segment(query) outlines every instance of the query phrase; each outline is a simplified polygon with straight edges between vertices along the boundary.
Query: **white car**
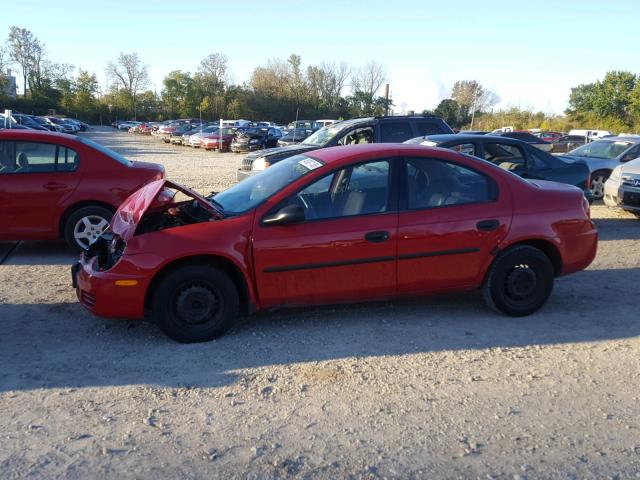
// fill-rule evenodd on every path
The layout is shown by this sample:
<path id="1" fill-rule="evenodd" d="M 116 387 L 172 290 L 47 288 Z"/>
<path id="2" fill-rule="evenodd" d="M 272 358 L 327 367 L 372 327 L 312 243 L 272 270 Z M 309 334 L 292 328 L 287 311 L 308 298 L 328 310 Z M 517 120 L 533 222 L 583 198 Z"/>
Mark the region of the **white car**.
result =
<path id="1" fill-rule="evenodd" d="M 604 185 L 604 202 L 607 206 L 614 207 L 619 207 L 631 213 L 640 219 L 640 158 L 637 158 L 615 168 L 614 169 Z"/>

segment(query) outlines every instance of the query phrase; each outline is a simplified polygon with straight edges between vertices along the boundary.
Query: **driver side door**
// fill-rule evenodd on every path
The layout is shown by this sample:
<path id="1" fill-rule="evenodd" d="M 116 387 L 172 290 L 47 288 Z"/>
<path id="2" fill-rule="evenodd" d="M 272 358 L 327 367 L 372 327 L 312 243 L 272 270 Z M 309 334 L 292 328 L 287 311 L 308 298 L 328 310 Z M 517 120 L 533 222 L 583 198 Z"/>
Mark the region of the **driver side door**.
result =
<path id="1" fill-rule="evenodd" d="M 264 226 L 261 222 L 262 217 L 257 217 L 254 224 L 253 255 L 258 295 L 263 306 L 290 304 L 322 304 L 392 297 L 396 291 L 396 259 L 398 214 L 394 204 L 390 160 L 377 160 L 344 168 L 315 181 L 287 199 L 269 213 L 289 205 L 300 205 L 305 213 L 305 220 L 296 224 Z"/>

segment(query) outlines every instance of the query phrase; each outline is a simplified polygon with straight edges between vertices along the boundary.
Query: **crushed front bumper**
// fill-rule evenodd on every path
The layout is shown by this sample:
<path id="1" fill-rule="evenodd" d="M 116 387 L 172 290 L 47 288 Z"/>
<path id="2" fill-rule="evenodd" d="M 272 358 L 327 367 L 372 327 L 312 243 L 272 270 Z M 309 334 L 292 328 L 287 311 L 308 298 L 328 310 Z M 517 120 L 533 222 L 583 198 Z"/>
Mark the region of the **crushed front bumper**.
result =
<path id="1" fill-rule="evenodd" d="M 95 315 L 103 317 L 137 319 L 142 319 L 144 315 L 144 301 L 150 275 L 128 260 L 122 258 L 114 267 L 107 271 L 100 271 L 95 268 L 96 258 L 85 259 L 82 253 L 80 259 L 71 266 L 72 285 L 79 301 L 85 308 Z"/>

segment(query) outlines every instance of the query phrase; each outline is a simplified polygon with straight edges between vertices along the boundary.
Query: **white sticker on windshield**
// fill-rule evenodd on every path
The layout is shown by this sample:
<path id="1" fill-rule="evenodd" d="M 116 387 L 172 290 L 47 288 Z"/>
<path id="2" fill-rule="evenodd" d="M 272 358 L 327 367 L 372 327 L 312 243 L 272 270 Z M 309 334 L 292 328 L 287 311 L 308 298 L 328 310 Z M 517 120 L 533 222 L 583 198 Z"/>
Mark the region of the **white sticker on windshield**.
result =
<path id="1" fill-rule="evenodd" d="M 322 163 L 310 158 L 305 158 L 301 160 L 298 163 L 309 170 L 314 170 L 322 166 Z"/>

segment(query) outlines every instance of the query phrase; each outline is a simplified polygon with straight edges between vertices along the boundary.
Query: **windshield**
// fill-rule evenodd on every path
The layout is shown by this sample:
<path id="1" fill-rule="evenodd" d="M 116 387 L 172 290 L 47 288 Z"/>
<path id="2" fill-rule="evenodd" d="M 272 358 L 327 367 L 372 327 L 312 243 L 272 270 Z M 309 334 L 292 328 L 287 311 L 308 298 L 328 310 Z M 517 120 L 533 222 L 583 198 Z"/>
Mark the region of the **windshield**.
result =
<path id="1" fill-rule="evenodd" d="M 592 158 L 601 158 L 612 159 L 617 157 L 633 144 L 630 142 L 602 140 L 597 140 L 599 141 L 592 142 L 579 147 L 569 152 L 569 154 Z"/>
<path id="2" fill-rule="evenodd" d="M 260 135 L 264 136 L 267 132 L 267 128 L 246 128 L 248 129 L 244 129 L 241 133 Z"/>
<path id="3" fill-rule="evenodd" d="M 77 137 L 77 140 L 97 150 L 113 159 L 118 162 L 124 165 L 129 166 L 133 165 L 133 162 L 127 159 L 118 153 L 98 143 L 88 139 L 85 137 Z"/>
<path id="4" fill-rule="evenodd" d="M 335 137 L 342 131 L 341 125 L 333 125 L 322 128 L 311 135 L 305 139 L 302 143 L 304 145 L 310 145 L 323 147 Z"/>
<path id="5" fill-rule="evenodd" d="M 322 162 L 303 155 L 296 155 L 279 162 L 265 170 L 238 183 L 226 190 L 212 197 L 212 201 L 223 209 L 226 215 L 238 214 L 254 208 L 277 192 L 296 180 L 319 167 L 323 166 Z"/>

